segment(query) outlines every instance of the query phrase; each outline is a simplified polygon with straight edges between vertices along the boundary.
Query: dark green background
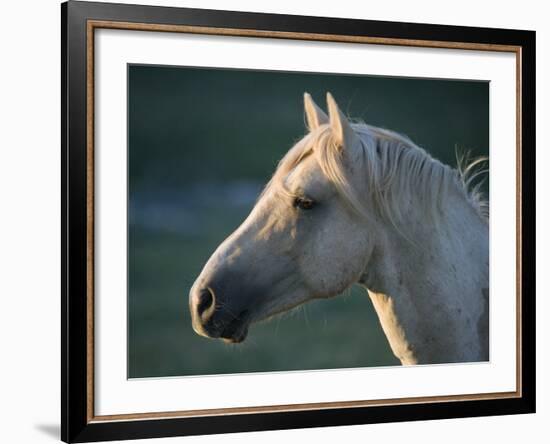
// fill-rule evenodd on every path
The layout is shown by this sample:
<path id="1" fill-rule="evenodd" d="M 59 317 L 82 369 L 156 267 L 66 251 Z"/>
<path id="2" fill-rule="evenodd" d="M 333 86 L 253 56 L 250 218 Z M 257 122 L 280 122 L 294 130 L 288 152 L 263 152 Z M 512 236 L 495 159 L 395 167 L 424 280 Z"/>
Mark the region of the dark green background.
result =
<path id="1" fill-rule="evenodd" d="M 487 82 L 434 80 L 320 74 L 130 65 L 128 69 L 129 137 L 129 216 L 128 377 L 143 377 L 394 365 L 399 363 L 392 354 L 365 291 L 356 287 L 330 300 L 314 301 L 293 312 L 266 323 L 253 325 L 245 343 L 230 346 L 218 341 L 200 337 L 192 331 L 188 309 L 188 291 L 206 261 L 222 240 L 236 228 L 249 212 L 257 195 L 274 170 L 277 162 L 304 133 L 303 92 L 310 92 L 319 105 L 325 109 L 325 93 L 330 90 L 348 116 L 405 134 L 444 163 L 454 165 L 455 147 L 471 150 L 474 155 L 487 155 L 489 143 L 489 86 Z"/>

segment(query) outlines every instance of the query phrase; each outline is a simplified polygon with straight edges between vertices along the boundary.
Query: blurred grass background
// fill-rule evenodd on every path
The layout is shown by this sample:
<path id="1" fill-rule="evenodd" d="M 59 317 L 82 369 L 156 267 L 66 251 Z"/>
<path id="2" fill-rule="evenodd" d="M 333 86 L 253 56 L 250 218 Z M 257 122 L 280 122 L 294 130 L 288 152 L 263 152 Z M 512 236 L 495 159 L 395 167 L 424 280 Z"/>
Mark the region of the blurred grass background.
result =
<path id="1" fill-rule="evenodd" d="M 274 170 L 277 162 L 304 133 L 303 92 L 308 90 L 323 109 L 326 91 L 331 91 L 341 107 L 349 116 L 405 134 L 444 163 L 454 165 L 455 147 L 471 150 L 473 155 L 488 155 L 489 137 L 489 86 L 487 82 L 396 78 L 343 75 L 131 65 L 128 69 L 129 205 L 128 264 L 128 374 L 129 378 L 396 365 L 398 361 L 391 352 L 366 292 L 358 287 L 332 299 L 311 302 L 299 309 L 268 322 L 253 325 L 245 343 L 232 345 L 200 337 L 192 331 L 188 309 L 188 291 L 210 254 L 240 223 L 252 208 L 256 197 Z"/>

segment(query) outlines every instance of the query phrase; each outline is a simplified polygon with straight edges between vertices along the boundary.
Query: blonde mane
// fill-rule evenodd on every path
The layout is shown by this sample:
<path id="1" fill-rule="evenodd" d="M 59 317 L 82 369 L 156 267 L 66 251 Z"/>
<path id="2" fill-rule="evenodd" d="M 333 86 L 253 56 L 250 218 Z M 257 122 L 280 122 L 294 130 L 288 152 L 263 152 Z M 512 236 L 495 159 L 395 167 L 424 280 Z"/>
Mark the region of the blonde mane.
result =
<path id="1" fill-rule="evenodd" d="M 441 214 L 441 203 L 452 186 L 463 194 L 465 198 L 484 221 L 488 222 L 488 203 L 480 189 L 482 181 L 472 187 L 472 183 L 488 170 L 483 169 L 487 159 L 481 158 L 470 161 L 467 155 L 457 156 L 457 168 L 453 169 L 430 156 L 426 151 L 415 144 L 408 138 L 395 132 L 361 123 L 356 123 L 351 126 L 360 140 L 362 164 L 370 198 L 379 214 L 399 229 L 404 223 L 402 209 L 411 201 L 437 223 Z M 360 197 L 348 179 L 341 150 L 334 139 L 329 125 L 325 124 L 312 131 L 294 146 L 281 160 L 266 190 L 277 184 L 281 185 L 285 177 L 302 161 L 313 154 L 325 176 L 334 184 L 338 191 L 351 208 L 364 217 L 369 217 L 369 212 L 365 207 L 365 199 Z"/>

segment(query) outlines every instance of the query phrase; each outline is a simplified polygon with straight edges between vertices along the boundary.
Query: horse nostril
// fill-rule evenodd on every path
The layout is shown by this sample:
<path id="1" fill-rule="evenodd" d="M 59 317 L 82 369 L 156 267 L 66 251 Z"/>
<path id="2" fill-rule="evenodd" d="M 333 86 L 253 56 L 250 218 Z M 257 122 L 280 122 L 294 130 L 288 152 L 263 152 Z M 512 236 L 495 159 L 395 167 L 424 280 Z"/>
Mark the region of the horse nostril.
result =
<path id="1" fill-rule="evenodd" d="M 199 317 L 212 306 L 214 302 L 214 298 L 212 293 L 210 289 L 206 288 L 201 290 L 199 295 L 197 307 L 197 313 Z"/>

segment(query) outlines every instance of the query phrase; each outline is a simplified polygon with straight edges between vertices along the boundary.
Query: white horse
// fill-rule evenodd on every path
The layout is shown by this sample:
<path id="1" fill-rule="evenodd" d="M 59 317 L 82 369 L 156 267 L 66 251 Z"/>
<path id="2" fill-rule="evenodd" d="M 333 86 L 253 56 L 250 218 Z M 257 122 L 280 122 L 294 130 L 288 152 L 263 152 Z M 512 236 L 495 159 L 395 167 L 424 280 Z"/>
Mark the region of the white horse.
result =
<path id="1" fill-rule="evenodd" d="M 393 352 L 402 364 L 416 364 L 485 361 L 489 358 L 488 303 L 489 257 L 487 208 L 478 191 L 468 189 L 472 173 L 477 162 L 454 170 L 434 159 L 408 139 L 396 133 L 367 125 L 350 123 L 340 110 L 331 95 L 327 93 L 328 117 L 306 93 L 304 99 L 309 133 L 286 154 L 246 220 L 214 252 L 191 289 L 189 298 L 194 330 L 201 335 L 237 343 L 245 339 L 250 324 L 288 310 L 311 299 L 333 297 L 355 283 L 366 287 Z"/>

